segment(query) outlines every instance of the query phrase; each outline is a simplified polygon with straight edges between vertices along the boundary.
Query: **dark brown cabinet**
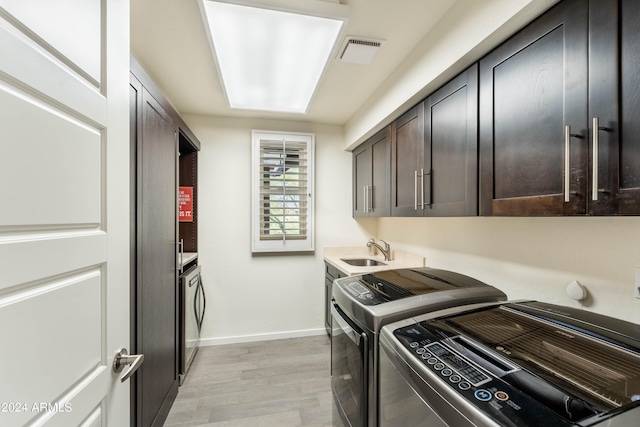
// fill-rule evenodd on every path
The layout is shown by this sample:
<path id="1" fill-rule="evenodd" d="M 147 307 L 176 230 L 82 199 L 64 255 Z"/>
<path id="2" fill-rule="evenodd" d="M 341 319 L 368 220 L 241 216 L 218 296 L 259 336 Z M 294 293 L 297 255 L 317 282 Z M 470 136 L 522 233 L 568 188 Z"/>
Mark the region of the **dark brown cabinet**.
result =
<path id="1" fill-rule="evenodd" d="M 473 65 L 395 121 L 392 125 L 392 136 L 391 191 L 392 199 L 391 212 L 393 216 L 460 216 L 477 215 L 477 172 L 478 74 L 477 65 Z"/>
<path id="2" fill-rule="evenodd" d="M 563 0 L 480 61 L 480 214 L 485 215 L 608 215 L 640 213 L 639 190 L 640 163 L 637 153 L 640 148 L 636 118 L 640 112 L 640 81 L 636 69 L 640 52 L 638 14 L 640 7 L 634 1 L 602 0 L 595 1 Z"/>
<path id="3" fill-rule="evenodd" d="M 422 216 L 422 207 L 424 200 L 423 186 L 425 169 L 424 162 L 424 103 L 421 102 L 392 123 L 391 128 L 391 216 Z"/>
<path id="4" fill-rule="evenodd" d="M 131 354 L 144 354 L 144 361 L 131 380 L 131 425 L 143 427 L 163 425 L 178 392 L 178 363 L 179 359 L 178 326 L 179 301 L 178 294 L 178 240 L 182 238 L 186 252 L 197 251 L 197 154 L 200 144 L 137 61 L 131 57 L 130 93 L 131 197 L 131 294 Z M 178 185 L 193 187 L 193 222 L 178 224 Z"/>
<path id="5" fill-rule="evenodd" d="M 619 215 L 640 214 L 640 108 L 640 13 L 640 3 L 634 0 L 591 0 L 589 4 L 589 131 L 591 151 L 589 157 L 589 187 L 587 193 L 587 204 L 591 215 Z"/>
<path id="6" fill-rule="evenodd" d="M 390 174 L 391 134 L 391 126 L 387 126 L 353 151 L 353 217 L 376 216 L 390 216 Z"/>
<path id="7" fill-rule="evenodd" d="M 131 77 L 132 175 L 132 290 L 131 294 L 132 316 L 131 347 L 136 354 L 144 354 L 144 362 L 138 370 L 132 383 L 132 425 L 145 426 L 162 426 L 178 392 L 177 311 L 177 263 L 176 248 L 177 226 L 176 218 L 177 194 L 177 143 L 178 127 L 166 110 L 137 78 L 138 74 Z"/>
<path id="8" fill-rule="evenodd" d="M 475 64 L 424 100 L 425 126 L 424 170 L 421 169 L 423 187 L 421 201 L 424 216 L 475 216 L 478 212 L 477 163 L 478 140 L 478 68 Z"/>
<path id="9" fill-rule="evenodd" d="M 585 212 L 586 171 L 587 95 L 587 2 L 570 0 L 561 2 L 507 41 L 480 61 L 480 211 L 482 215 L 559 215 Z M 569 186 L 565 188 L 565 162 L 570 162 Z M 570 134 L 579 135 L 565 140 L 565 124 L 571 124 Z M 569 195 L 570 201 L 565 203 L 565 195 Z M 569 159 L 564 156 L 569 151 Z"/>

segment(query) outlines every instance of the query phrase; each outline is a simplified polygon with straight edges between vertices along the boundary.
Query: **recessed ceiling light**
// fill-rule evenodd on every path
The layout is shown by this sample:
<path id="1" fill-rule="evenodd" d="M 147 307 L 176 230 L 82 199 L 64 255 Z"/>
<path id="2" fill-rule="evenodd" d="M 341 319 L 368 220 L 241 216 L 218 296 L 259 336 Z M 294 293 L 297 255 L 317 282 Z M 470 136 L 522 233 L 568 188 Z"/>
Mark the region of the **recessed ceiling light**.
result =
<path id="1" fill-rule="evenodd" d="M 311 100 L 344 25 L 345 19 L 330 18 L 211 0 L 201 0 L 202 9 L 219 73 L 230 108 L 299 113 L 306 113 Z"/>

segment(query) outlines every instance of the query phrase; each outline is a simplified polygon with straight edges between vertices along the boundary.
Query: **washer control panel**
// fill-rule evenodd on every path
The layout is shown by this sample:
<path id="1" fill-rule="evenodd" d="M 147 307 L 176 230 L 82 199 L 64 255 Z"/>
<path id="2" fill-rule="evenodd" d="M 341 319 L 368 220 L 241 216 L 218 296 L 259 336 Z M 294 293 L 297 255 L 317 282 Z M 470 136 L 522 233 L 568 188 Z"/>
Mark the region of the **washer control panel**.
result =
<path id="1" fill-rule="evenodd" d="M 480 350 L 476 350 L 469 344 L 464 347 L 458 343 L 459 337 L 444 338 L 443 334 L 428 330 L 419 324 L 394 330 L 394 335 L 413 356 L 420 360 L 421 364 L 435 374 L 446 387 L 461 395 L 474 407 L 484 412 L 501 425 L 542 425 L 565 426 L 574 425 L 543 406 L 500 378 L 501 375 L 507 376 L 520 370 L 502 361 L 491 360 L 478 362 Z M 430 378 L 422 378 L 428 382 Z M 498 365 L 493 369 L 492 364 Z"/>
<path id="2" fill-rule="evenodd" d="M 343 278 L 335 283 L 349 295 L 359 303 L 363 305 L 370 306 L 381 304 L 387 301 L 386 299 L 374 290 L 361 282 L 356 278 Z"/>

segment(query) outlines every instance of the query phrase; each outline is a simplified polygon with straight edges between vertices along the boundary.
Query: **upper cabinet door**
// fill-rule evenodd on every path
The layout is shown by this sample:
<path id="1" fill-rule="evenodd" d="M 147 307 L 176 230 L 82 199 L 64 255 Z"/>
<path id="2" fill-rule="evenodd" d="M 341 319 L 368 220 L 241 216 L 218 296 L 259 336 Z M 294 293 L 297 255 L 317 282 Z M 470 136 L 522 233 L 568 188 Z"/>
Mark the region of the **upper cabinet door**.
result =
<path id="1" fill-rule="evenodd" d="M 588 3 L 577 0 L 564 0 L 554 7 L 485 57 L 480 61 L 480 214 L 485 215 L 557 215 L 586 213 L 587 181 L 587 87 Z"/>
<path id="2" fill-rule="evenodd" d="M 353 217 L 374 216 L 390 216 L 390 166 L 391 128 L 390 125 L 380 131 L 353 151 Z"/>
<path id="3" fill-rule="evenodd" d="M 477 134 L 478 124 L 478 68 L 476 63 L 425 100 L 425 163 L 430 170 L 425 170 L 424 207 L 424 216 L 472 216 L 478 213 L 477 163 L 478 140 Z"/>
<path id="4" fill-rule="evenodd" d="M 425 199 L 424 187 L 425 179 L 424 148 L 424 103 L 423 101 L 392 123 L 391 135 L 392 139 L 391 168 L 391 216 L 422 216 Z"/>
<path id="5" fill-rule="evenodd" d="M 590 2 L 589 17 L 589 125 L 590 149 L 588 207 L 591 215 L 611 215 L 640 214 L 640 121 L 640 74 L 638 70 L 640 66 L 640 4 L 635 0 L 602 0 Z"/>
<path id="6" fill-rule="evenodd" d="M 365 142 L 356 148 L 352 153 L 353 167 L 353 184 L 352 197 L 353 217 L 361 217 L 368 216 L 368 203 L 367 199 L 369 186 L 371 185 L 371 151 L 369 143 Z"/>
<path id="7" fill-rule="evenodd" d="M 391 176 L 390 172 L 391 160 L 391 126 L 389 125 L 372 137 L 370 141 L 371 163 L 371 187 L 368 201 L 370 208 L 369 216 L 381 217 L 390 215 L 391 183 Z"/>

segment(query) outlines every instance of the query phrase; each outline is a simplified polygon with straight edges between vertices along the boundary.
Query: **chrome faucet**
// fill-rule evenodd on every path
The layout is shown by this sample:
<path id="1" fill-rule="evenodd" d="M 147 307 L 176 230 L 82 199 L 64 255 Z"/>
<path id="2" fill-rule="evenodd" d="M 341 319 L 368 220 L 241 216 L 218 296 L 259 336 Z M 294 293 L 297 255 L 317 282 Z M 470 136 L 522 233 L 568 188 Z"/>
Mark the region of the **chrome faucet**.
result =
<path id="1" fill-rule="evenodd" d="M 380 252 L 383 254 L 385 261 L 389 261 L 391 257 L 390 249 L 390 245 L 381 239 L 380 242 L 381 242 L 385 245 L 384 248 L 377 244 L 374 239 L 372 239 L 367 242 L 366 246 L 370 249 L 373 245 L 374 246 L 381 251 Z"/>

